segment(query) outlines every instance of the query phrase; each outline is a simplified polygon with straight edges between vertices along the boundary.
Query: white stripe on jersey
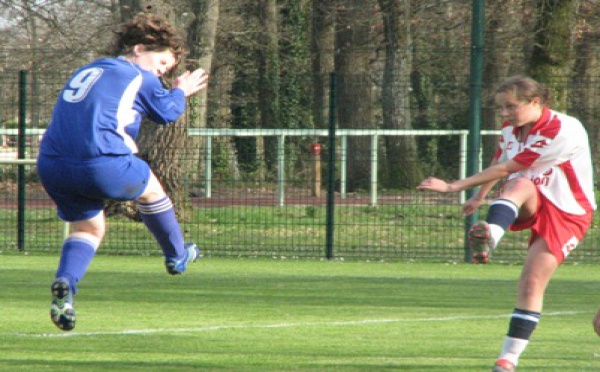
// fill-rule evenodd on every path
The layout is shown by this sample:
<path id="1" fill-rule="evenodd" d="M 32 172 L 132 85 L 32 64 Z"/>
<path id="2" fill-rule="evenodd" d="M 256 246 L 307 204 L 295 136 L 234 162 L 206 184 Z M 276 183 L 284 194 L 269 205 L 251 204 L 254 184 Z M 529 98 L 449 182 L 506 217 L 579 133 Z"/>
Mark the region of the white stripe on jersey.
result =
<path id="1" fill-rule="evenodd" d="M 116 117 L 117 119 L 117 126 L 116 131 L 123 139 L 126 145 L 134 154 L 138 152 L 138 147 L 134 140 L 125 130 L 127 126 L 136 122 L 136 119 L 139 113 L 133 109 L 135 99 L 142 83 L 142 76 L 140 73 L 129 83 L 120 100 Z"/>

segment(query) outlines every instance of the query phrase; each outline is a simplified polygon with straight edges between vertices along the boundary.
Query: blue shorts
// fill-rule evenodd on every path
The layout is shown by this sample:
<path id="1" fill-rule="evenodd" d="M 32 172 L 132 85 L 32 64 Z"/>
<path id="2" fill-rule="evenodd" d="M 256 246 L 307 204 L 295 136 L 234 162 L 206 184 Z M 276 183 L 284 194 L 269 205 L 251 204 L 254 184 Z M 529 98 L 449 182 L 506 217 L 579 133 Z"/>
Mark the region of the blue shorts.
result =
<path id="1" fill-rule="evenodd" d="M 88 160 L 77 160 L 49 157 L 40 154 L 37 163 L 37 172 L 46 191 L 56 204 L 58 216 L 65 221 L 72 222 L 86 220 L 94 217 L 103 210 L 106 200 L 112 200 L 125 201 L 137 199 L 145 190 L 150 176 L 150 169 L 147 163 L 134 155 L 104 156 Z"/>

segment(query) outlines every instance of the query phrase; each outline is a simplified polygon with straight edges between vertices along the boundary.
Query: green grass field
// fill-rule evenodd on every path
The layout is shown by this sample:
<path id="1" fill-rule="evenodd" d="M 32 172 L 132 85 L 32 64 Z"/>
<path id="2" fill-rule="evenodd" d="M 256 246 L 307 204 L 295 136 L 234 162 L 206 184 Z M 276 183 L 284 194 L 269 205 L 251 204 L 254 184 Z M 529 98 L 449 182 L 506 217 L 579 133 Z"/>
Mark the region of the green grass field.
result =
<path id="1" fill-rule="evenodd" d="M 54 256 L 0 255 L 0 370 L 13 371 L 179 371 L 188 370 L 225 371 L 489 371 L 500 349 L 514 303 L 516 280 L 520 271 L 520 265 L 482 265 L 427 263 L 382 263 L 222 259 L 206 259 L 195 264 L 182 276 L 168 277 L 159 257 L 123 257 L 97 256 L 76 297 L 77 327 L 72 333 L 62 333 L 49 320 L 49 288 L 58 258 Z M 519 371 L 600 371 L 600 338 L 593 333 L 591 320 L 600 301 L 597 265 L 566 265 L 560 268 L 547 293 L 544 315 L 520 364 Z"/>

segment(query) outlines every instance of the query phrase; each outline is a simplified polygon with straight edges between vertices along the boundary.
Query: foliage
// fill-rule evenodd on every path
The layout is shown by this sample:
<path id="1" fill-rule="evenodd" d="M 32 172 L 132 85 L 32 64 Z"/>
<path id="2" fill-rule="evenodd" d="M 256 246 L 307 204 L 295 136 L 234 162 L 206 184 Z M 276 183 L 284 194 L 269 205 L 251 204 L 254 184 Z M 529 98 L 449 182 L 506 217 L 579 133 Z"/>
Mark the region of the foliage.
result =
<path id="1" fill-rule="evenodd" d="M 189 101 L 194 106 L 187 122 L 193 127 L 244 128 L 310 128 L 314 125 L 322 126 L 329 119 L 341 128 L 462 129 L 468 127 L 471 23 L 471 2 L 464 0 L 427 1 L 405 0 L 368 1 L 248 0 L 194 2 L 179 0 L 159 2 L 158 11 L 170 14 L 193 36 L 207 23 L 208 3 L 220 5 L 213 52 L 199 49 L 212 43 L 194 39 L 194 58 L 211 56 L 211 87 L 206 102 Z M 504 78 L 519 73 L 530 73 L 552 86 L 558 99 L 557 108 L 580 116 L 590 133 L 597 154 L 599 91 L 600 1 L 508 1 L 486 3 L 485 56 L 483 91 L 484 129 L 499 129 L 500 123 L 493 107 L 493 89 Z M 125 7 L 142 2 L 101 0 L 89 1 L 58 0 L 54 1 L 10 1 L 0 3 L 0 31 L 5 38 L 0 50 L 1 77 L 10 80 L 14 69 L 27 69 L 35 72 L 31 80 L 32 106 L 28 118 L 33 126 L 46 125 L 57 90 L 55 71 L 63 74 L 100 55 L 115 26 L 128 14 Z M 237 157 L 220 159 L 220 166 L 227 169 L 236 168 L 235 174 L 258 172 L 262 181 L 276 178 L 276 144 L 270 139 L 237 138 L 222 149 L 235 150 Z M 456 141 L 421 137 L 414 142 L 415 151 L 427 170 L 442 173 L 453 167 L 448 153 L 457 149 Z M 390 187 L 406 187 L 419 181 L 420 169 L 406 171 L 410 179 L 403 179 L 394 164 L 395 159 L 412 156 L 412 144 L 389 141 L 383 145 L 382 154 L 389 157 L 380 177 Z M 0 103 L 3 121 L 14 121 L 17 90 L 13 82 L 8 82 Z M 369 146 L 351 138 L 350 167 L 359 167 L 359 160 L 369 156 Z M 324 86 L 332 72 L 349 81 L 331 93 L 337 98 L 330 103 Z M 367 168 L 349 169 L 349 183 L 366 188 L 370 172 Z M 386 67 L 395 57 L 403 60 L 407 70 L 385 79 Z M 390 113 L 382 104 L 401 93 L 407 106 Z M 487 164 L 489 155 L 494 152 L 495 142 L 491 137 L 484 145 L 482 163 Z M 193 173 L 197 159 L 177 163 L 184 173 Z M 401 9 L 394 17 L 395 27 L 385 27 L 389 9 Z M 199 106 L 207 108 L 209 115 L 200 115 Z M 301 152 L 301 144 L 293 141 L 289 143 Z"/>

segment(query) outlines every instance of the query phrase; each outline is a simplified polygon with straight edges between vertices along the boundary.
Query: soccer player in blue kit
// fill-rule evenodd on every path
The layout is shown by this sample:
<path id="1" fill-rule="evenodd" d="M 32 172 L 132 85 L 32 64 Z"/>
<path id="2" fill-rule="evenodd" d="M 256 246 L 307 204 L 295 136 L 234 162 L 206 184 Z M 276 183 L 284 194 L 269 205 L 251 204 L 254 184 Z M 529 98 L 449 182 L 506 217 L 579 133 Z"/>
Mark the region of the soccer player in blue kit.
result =
<path id="1" fill-rule="evenodd" d="M 157 15 L 140 13 L 129 22 L 122 25 L 113 47 L 115 57 L 98 59 L 75 72 L 62 90 L 54 108 L 50 124 L 42 139 L 37 165 L 39 176 L 46 190 L 57 206 L 58 217 L 70 223 L 70 234 L 63 243 L 60 260 L 55 279 L 51 286 L 51 319 L 61 330 L 70 331 L 75 327 L 75 311 L 73 307 L 73 297 L 77 292 L 77 285 L 86 272 L 105 234 L 104 204 L 106 200 L 128 201 L 135 200 L 143 222 L 156 239 L 164 254 L 167 273 L 174 275 L 184 272 L 188 264 L 202 256 L 196 244 L 185 242 L 170 199 L 146 162 L 137 157 L 136 139 L 142 118 L 146 117 L 156 123 L 165 125 L 179 119 L 186 107 L 186 98 L 207 87 L 208 77 L 204 70 L 187 71 L 175 79 L 171 89 L 166 89 L 159 79 L 177 67 L 185 53 L 183 39 L 170 24 Z"/>

